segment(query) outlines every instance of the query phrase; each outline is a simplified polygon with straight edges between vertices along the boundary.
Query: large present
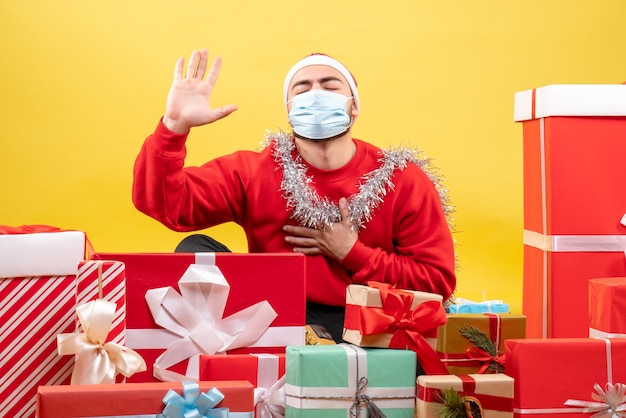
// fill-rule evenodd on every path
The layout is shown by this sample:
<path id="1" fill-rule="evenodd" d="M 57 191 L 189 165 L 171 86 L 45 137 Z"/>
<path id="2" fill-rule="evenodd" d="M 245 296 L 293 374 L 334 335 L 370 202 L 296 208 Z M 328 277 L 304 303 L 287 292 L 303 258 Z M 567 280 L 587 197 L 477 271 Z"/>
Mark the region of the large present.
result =
<path id="1" fill-rule="evenodd" d="M 626 277 L 595 278 L 589 281 L 589 337 L 618 338 L 626 338 Z"/>
<path id="2" fill-rule="evenodd" d="M 284 415 L 285 404 L 284 393 L 285 353 L 267 354 L 239 354 L 217 355 L 200 355 L 200 380 L 248 380 L 255 388 L 255 418 L 271 418 Z"/>
<path id="3" fill-rule="evenodd" d="M 74 363 L 74 356 L 59 356 L 57 352 L 57 334 L 75 331 L 76 287 L 76 271 L 78 262 L 85 259 L 87 242 L 85 233 L 77 231 L 61 231 L 57 228 L 41 226 L 31 226 L 19 228 L 0 226 L 0 299 L 3 305 L 0 311 L 0 374 L 2 381 L 0 388 L 0 417 L 33 417 L 35 410 L 35 397 L 38 385 L 56 385 L 69 383 Z"/>
<path id="4" fill-rule="evenodd" d="M 471 416 L 466 414 L 467 409 L 471 412 L 473 417 L 492 418 L 506 418 L 513 417 L 513 403 L 514 379 L 504 374 L 464 374 L 460 375 L 427 375 L 417 376 L 416 418 L 437 418 L 443 416 Z"/>
<path id="5" fill-rule="evenodd" d="M 440 328 L 437 343 L 437 353 L 451 374 L 466 374 L 499 373 L 503 372 L 505 347 L 504 343 L 505 339 L 518 339 L 525 338 L 525 323 L 526 319 L 524 315 L 508 314 L 447 314 L 447 323 Z"/>
<path id="6" fill-rule="evenodd" d="M 545 417 L 549 416 L 590 417 L 580 406 L 571 406 L 568 401 L 577 400 L 595 402 L 591 395 L 597 385 L 603 388 L 608 384 L 626 382 L 626 339 L 562 338 L 542 339 L 514 339 L 506 341 L 506 374 L 514 378 L 515 382 L 514 397 L 514 417 Z"/>
<path id="7" fill-rule="evenodd" d="M 244 254 L 222 253 L 128 254 L 96 253 L 92 259 L 117 260 L 125 263 L 127 283 L 127 315 L 126 346 L 138 352 L 145 359 L 148 371 L 134 374 L 126 382 L 146 382 L 160 380 L 187 380 L 198 378 L 200 354 L 233 353 L 285 353 L 285 346 L 304 344 L 305 339 L 306 305 L 304 256 L 300 254 Z"/>
<path id="8" fill-rule="evenodd" d="M 445 323 L 446 317 L 441 295 L 425 292 L 394 289 L 385 283 L 369 282 L 368 286 L 360 285 L 348 285 L 346 295 L 346 306 L 343 336 L 344 341 L 363 347 L 373 347 L 403 349 L 410 349 L 416 352 L 420 365 L 427 374 L 448 374 L 435 351 L 438 328 Z"/>
<path id="9" fill-rule="evenodd" d="M 587 292 L 589 278 L 626 276 L 624 253 L 626 249 L 626 226 L 623 218 L 626 207 L 626 195 L 623 191 L 622 181 L 626 176 L 626 164 L 622 163 L 626 150 L 626 85 L 552 85 L 516 93 L 515 98 L 515 120 L 523 124 L 524 224 L 523 313 L 528 317 L 527 334 L 529 338 L 550 337 L 588 337 L 588 322 L 587 311 L 579 307 L 587 305 Z"/>
<path id="10" fill-rule="evenodd" d="M 372 415 L 367 410 L 380 411 L 388 418 L 414 418 L 417 356 L 414 351 L 377 348 L 363 348 L 350 344 L 341 343 L 334 345 L 300 346 L 287 347 L 286 358 L 286 383 L 285 387 L 286 403 L 286 418 L 343 418 L 347 417 L 364 418 Z"/>
<path id="11" fill-rule="evenodd" d="M 247 381 L 201 381 L 199 382 L 161 382 L 59 386 L 40 386 L 37 395 L 37 418 L 122 417 L 167 418 L 192 417 L 253 418 L 253 386 Z"/>

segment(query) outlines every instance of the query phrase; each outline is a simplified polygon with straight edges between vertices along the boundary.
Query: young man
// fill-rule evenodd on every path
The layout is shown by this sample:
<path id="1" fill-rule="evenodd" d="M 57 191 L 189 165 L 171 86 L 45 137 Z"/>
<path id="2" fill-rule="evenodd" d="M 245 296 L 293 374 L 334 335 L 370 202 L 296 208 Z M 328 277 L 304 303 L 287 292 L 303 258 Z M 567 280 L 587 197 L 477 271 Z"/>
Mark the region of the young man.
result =
<path id="1" fill-rule="evenodd" d="M 243 228 L 247 236 L 249 252 L 299 252 L 307 255 L 307 322 L 324 326 L 337 341 L 341 341 L 346 286 L 353 283 L 365 284 L 369 281 L 387 282 L 398 288 L 426 291 L 440 294 L 447 300 L 456 286 L 453 243 L 448 217 L 450 208 L 436 176 L 429 169 L 427 160 L 419 159 L 413 151 L 403 149 L 387 151 L 352 137 L 351 130 L 358 115 L 360 106 L 356 82 L 345 66 L 324 54 L 313 54 L 297 62 L 287 74 L 284 85 L 284 97 L 292 132 L 279 132 L 267 135 L 265 148 L 259 152 L 241 151 L 214 159 L 199 167 L 185 167 L 185 143 L 191 128 L 212 123 L 234 112 L 236 105 L 211 106 L 210 97 L 221 67 L 220 57 L 214 60 L 205 81 L 208 65 L 208 51 L 193 51 L 185 72 L 183 58 L 178 59 L 164 115 L 153 134 L 147 138 L 137 158 L 134 169 L 133 200 L 137 209 L 176 231 L 200 230 L 225 222 L 235 222 Z"/>

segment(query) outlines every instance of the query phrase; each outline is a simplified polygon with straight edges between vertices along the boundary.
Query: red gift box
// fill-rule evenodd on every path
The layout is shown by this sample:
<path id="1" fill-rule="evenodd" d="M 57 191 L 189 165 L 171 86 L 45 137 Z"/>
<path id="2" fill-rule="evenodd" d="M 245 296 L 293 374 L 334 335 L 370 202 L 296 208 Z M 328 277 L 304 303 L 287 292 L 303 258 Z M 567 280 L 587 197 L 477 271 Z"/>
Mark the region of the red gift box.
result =
<path id="1" fill-rule="evenodd" d="M 610 340 L 590 338 L 554 338 L 550 339 L 513 339 L 505 341 L 506 351 L 506 374 L 514 378 L 514 417 L 542 417 L 551 416 L 588 417 L 581 409 L 565 405 L 567 401 L 571 399 L 592 401 L 591 394 L 594 390 L 594 385 L 598 384 L 603 387 L 607 383 L 626 382 L 626 339 L 614 339 Z"/>
<path id="2" fill-rule="evenodd" d="M 609 277 L 593 279 L 589 281 L 589 327 L 590 337 L 613 338 L 626 338 L 626 277 Z"/>
<path id="3" fill-rule="evenodd" d="M 156 382 L 141 383 L 59 386 L 41 386 L 37 393 L 37 418 L 69 418 L 110 416 L 146 416 L 150 414 L 157 417 L 163 411 L 165 406 L 163 400 L 168 391 L 173 390 L 182 396 L 183 390 L 181 383 Z M 201 392 L 205 393 L 215 387 L 224 395 L 224 399 L 217 404 L 217 408 L 229 408 L 230 416 L 253 417 L 253 387 L 249 382 L 241 381 L 214 381 L 206 382 L 202 381 L 197 383 Z"/>
<path id="4" fill-rule="evenodd" d="M 626 176 L 626 165 L 622 162 L 626 149 L 626 85 L 554 85 L 517 93 L 515 97 L 515 120 L 523 123 L 524 185 L 524 275 L 523 313 L 527 316 L 527 334 L 528 338 L 551 337 L 586 337 L 588 332 L 586 312 L 578 308 L 587 303 L 588 280 L 595 277 L 626 275 L 626 265 L 623 252 L 626 248 L 626 226 L 620 223 L 626 211 L 626 199 L 621 182 Z"/>
<path id="5" fill-rule="evenodd" d="M 69 383 L 74 363 L 74 356 L 59 356 L 57 352 L 57 334 L 75 331 L 76 285 L 76 263 L 85 258 L 87 243 L 85 233 L 78 231 L 63 231 L 53 227 L 32 225 L 23 227 L 12 227 L 0 226 L 0 299 L 3 305 L 0 311 L 0 374 L 2 378 L 0 385 L 0 417 L 33 417 L 35 410 L 35 397 L 38 385 L 56 385 Z M 21 274 L 19 278 L 11 274 Z"/>
<path id="6" fill-rule="evenodd" d="M 200 380 L 248 380 L 261 394 L 255 397 L 255 417 L 272 418 L 271 414 L 263 407 L 274 408 L 280 407 L 282 405 L 265 405 L 258 403 L 261 401 L 270 404 L 273 396 L 272 391 L 280 386 L 279 379 L 285 375 L 285 353 L 276 354 L 240 354 L 218 355 L 200 355 Z"/>
<path id="7" fill-rule="evenodd" d="M 277 314 L 270 327 L 254 344 L 228 351 L 228 353 L 284 353 L 286 345 L 305 345 L 304 329 L 306 321 L 305 258 L 302 254 L 243 254 L 223 253 L 127 254 L 97 253 L 91 258 L 122 261 L 126 266 L 127 288 L 127 318 L 126 345 L 140 354 L 146 362 L 148 370 L 129 377 L 126 382 L 146 382 L 158 380 L 153 376 L 154 364 L 170 345 L 177 342 L 179 338 L 156 323 L 146 302 L 146 293 L 157 288 L 168 287 L 179 293 L 179 281 L 192 264 L 217 266 L 230 286 L 230 292 L 223 313 L 225 318 L 259 302 L 267 301 Z M 181 362 L 169 369 L 180 374 L 198 372 L 198 363 Z M 193 355 L 192 360 L 197 361 L 199 356 Z"/>

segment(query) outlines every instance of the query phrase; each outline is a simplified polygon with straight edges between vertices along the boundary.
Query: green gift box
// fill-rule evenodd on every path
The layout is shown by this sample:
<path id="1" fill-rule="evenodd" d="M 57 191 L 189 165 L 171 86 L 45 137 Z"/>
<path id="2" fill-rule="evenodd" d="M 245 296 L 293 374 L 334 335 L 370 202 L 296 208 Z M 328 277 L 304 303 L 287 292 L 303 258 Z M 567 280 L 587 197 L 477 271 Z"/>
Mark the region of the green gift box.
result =
<path id="1" fill-rule="evenodd" d="M 369 417 L 368 408 L 378 408 L 389 418 L 414 418 L 417 358 L 414 351 L 383 348 L 365 348 L 343 343 L 333 345 L 287 346 L 286 351 L 286 382 L 285 386 L 286 402 L 285 418 L 318 418 L 322 416 L 326 418 L 345 418 L 349 416 L 360 418 Z"/>

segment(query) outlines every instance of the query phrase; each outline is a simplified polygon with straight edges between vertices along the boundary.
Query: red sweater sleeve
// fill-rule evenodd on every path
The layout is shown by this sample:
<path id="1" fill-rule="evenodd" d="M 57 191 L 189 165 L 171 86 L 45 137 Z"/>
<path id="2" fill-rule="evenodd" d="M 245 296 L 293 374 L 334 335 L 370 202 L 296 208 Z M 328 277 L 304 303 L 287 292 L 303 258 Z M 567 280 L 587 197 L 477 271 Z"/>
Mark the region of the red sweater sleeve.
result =
<path id="1" fill-rule="evenodd" d="M 341 263 L 353 273 L 352 280 L 356 283 L 365 283 L 369 281 L 386 282 L 398 288 L 439 293 L 446 299 L 450 297 L 456 286 L 454 246 L 449 225 L 446 219 L 438 193 L 434 185 L 420 169 L 414 166 L 396 174 L 396 190 L 385 198 L 391 200 L 385 203 L 393 206 L 393 221 L 394 251 L 388 251 L 376 245 L 369 245 L 359 240 Z"/>
<path id="2" fill-rule="evenodd" d="M 189 231 L 203 229 L 220 223 L 240 220 L 243 204 L 233 205 L 233 202 L 243 203 L 242 182 L 235 171 L 224 167 L 233 164 L 226 161 L 237 157 L 233 155 L 214 160 L 200 167 L 184 167 L 186 135 L 173 134 L 160 122 L 154 133 L 149 136 L 144 143 L 134 165 L 132 195 L 134 205 L 141 212 L 159 221 L 172 230 L 181 231 Z M 245 162 L 241 161 L 234 166 L 245 167 Z"/>

